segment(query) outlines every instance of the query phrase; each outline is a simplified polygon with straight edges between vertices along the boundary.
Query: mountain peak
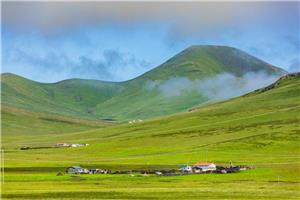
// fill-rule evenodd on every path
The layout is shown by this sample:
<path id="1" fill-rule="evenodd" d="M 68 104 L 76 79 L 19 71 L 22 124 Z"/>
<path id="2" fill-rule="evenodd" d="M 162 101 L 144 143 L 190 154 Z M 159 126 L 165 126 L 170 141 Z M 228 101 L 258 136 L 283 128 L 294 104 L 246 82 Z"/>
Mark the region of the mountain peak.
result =
<path id="1" fill-rule="evenodd" d="M 219 48 L 230 49 L 237 49 L 235 48 L 230 46 L 220 45 L 191 45 L 190 47 L 186 48 L 186 50 L 190 49 L 188 50 L 203 49 L 215 49 Z"/>
<path id="2" fill-rule="evenodd" d="M 211 45 L 193 45 L 184 50 L 178 54 L 171 58 L 161 65 L 138 78 L 145 78 L 153 80 L 164 80 L 169 79 L 173 77 L 186 77 L 192 79 L 199 79 L 211 76 L 222 73 L 228 73 L 232 74 L 236 76 L 242 76 L 246 73 L 251 72 L 263 72 L 267 74 L 280 75 L 286 74 L 286 71 L 274 66 L 259 59 L 243 51 L 236 48 L 227 46 Z"/>

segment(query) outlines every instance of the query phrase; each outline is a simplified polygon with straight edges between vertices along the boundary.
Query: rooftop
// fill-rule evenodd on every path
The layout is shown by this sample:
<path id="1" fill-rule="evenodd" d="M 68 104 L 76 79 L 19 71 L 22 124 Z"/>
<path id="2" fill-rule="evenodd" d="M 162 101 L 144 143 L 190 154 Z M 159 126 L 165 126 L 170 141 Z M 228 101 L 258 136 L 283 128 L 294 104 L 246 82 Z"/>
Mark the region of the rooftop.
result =
<path id="1" fill-rule="evenodd" d="M 204 162 L 197 162 L 192 165 L 197 166 L 203 166 L 214 165 L 214 163 Z"/>
<path id="2" fill-rule="evenodd" d="M 83 167 L 77 166 L 72 166 L 69 168 L 80 169 Z"/>

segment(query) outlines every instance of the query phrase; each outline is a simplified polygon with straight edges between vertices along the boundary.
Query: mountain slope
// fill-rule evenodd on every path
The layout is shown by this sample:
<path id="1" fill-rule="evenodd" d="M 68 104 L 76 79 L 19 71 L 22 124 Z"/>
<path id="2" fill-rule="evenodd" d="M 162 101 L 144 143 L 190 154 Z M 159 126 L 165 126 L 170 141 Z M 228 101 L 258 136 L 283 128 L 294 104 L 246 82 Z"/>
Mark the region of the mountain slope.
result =
<path id="1" fill-rule="evenodd" d="M 34 136 L 35 138 L 46 137 L 57 134 L 61 134 L 89 130 L 114 125 L 111 123 L 104 123 L 100 121 L 95 121 L 78 119 L 56 115 L 43 113 L 31 112 L 31 111 L 13 108 L 1 107 L 1 125 L 2 135 L 4 139 L 2 141 L 3 148 L 7 142 L 8 143 L 12 141 L 17 142 L 22 142 L 26 138 Z"/>
<path id="2" fill-rule="evenodd" d="M 8 74 L 6 73 L 1 75 L 2 101 L 2 106 L 7 106 L 21 108 L 41 112 L 55 113 L 64 115 L 92 118 L 97 118 L 93 114 L 92 108 L 98 104 L 105 101 L 118 93 L 122 90 L 122 87 L 116 83 L 100 81 L 75 79 L 63 81 L 52 84 L 47 84 L 35 82 L 13 74 Z"/>
<path id="3" fill-rule="evenodd" d="M 274 80 L 286 72 L 281 69 L 266 63 L 244 52 L 234 48 L 222 46 L 192 46 L 175 56 L 156 68 L 130 81 L 124 82 L 125 87 L 129 89 L 119 95 L 114 97 L 103 103 L 98 105 L 96 111 L 101 116 L 109 115 L 113 118 L 125 119 L 127 118 L 131 119 L 146 118 L 165 115 L 186 110 L 196 105 L 209 101 L 209 98 L 202 93 L 190 87 L 195 83 L 189 80 L 194 80 L 201 84 L 201 80 L 208 79 L 217 75 L 227 74 L 231 74 L 238 77 L 251 73 L 255 74 L 264 73 L 268 75 L 274 75 Z M 166 90 L 181 94 L 179 95 L 165 95 Z M 183 87 L 181 86 L 187 82 L 187 86 Z M 178 92 L 176 87 L 182 88 Z"/>
<path id="4" fill-rule="evenodd" d="M 263 73 L 277 76 L 286 72 L 251 56 L 235 48 L 220 46 L 192 46 L 170 59 L 165 63 L 150 71 L 132 80 L 118 83 L 90 80 L 73 79 L 51 84 L 45 84 L 31 81 L 15 75 L 9 74 L 2 74 L 2 105 L 7 106 L 28 109 L 33 111 L 53 113 L 70 116 L 93 119 L 121 120 L 140 119 L 144 119 L 179 112 L 208 101 L 212 99 L 195 90 L 196 89 L 183 88 L 178 92 L 176 92 L 178 85 L 178 79 L 187 82 L 191 80 L 199 81 L 225 73 L 242 78 L 245 74 L 250 73 L 263 72 Z M 178 94 L 169 96 L 164 94 L 161 90 L 174 91 Z M 175 85 L 169 83 L 175 82 Z"/>
<path id="5" fill-rule="evenodd" d="M 73 142 L 89 142 L 91 146 L 80 151 L 80 159 L 77 154 L 78 150 L 62 151 L 69 164 L 78 163 L 82 157 L 84 163 L 87 159 L 96 164 L 113 163 L 118 164 L 123 163 L 130 164 L 147 164 L 150 160 L 152 164 L 175 164 L 198 161 L 204 157 L 198 153 L 203 151 L 206 146 L 210 148 L 209 160 L 219 163 L 226 163 L 230 160 L 243 163 L 254 163 L 258 165 L 290 162 L 299 165 L 299 160 L 293 160 L 299 153 L 299 124 L 300 118 L 299 114 L 300 108 L 300 73 L 285 77 L 278 81 L 275 87 L 259 90 L 240 97 L 202 107 L 189 112 L 163 117 L 134 124 L 124 124 L 73 134 L 55 134 L 51 136 L 38 138 L 36 144 L 53 144 L 58 140 Z M 40 159 L 51 160 L 61 156 L 61 150 L 53 150 L 50 158 L 48 154 L 42 154 L 46 157 Z M 31 143 L 36 134 L 28 134 L 29 138 L 23 139 L 22 144 Z M 14 142 L 5 144 L 7 148 L 14 148 L 20 144 Z M 6 141 L 15 137 L 6 134 L 6 125 L 3 130 Z M 33 155 L 29 154 L 28 159 Z"/>

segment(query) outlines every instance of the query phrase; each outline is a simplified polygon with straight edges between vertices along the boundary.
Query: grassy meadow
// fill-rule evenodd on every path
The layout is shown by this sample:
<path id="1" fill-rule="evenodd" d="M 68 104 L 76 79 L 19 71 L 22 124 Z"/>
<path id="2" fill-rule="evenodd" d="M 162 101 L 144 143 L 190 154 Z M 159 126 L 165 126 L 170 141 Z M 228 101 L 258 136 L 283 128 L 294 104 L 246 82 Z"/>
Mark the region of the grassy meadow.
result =
<path id="1" fill-rule="evenodd" d="M 258 91 L 233 99 L 197 108 L 190 112 L 184 112 L 131 124 L 125 123 L 119 124 L 103 123 L 98 124 L 77 120 L 67 120 L 60 118 L 56 120 L 47 120 L 43 117 L 28 113 L 16 114 L 10 110 L 2 110 L 2 145 L 5 150 L 5 166 L 4 183 L 2 187 L 2 199 L 131 199 L 300 199 L 300 152 L 299 148 L 300 78 L 296 76 L 278 81 L 273 88 Z M 64 171 L 66 167 L 74 165 L 91 168 L 107 168 L 115 170 L 138 169 L 171 169 L 198 161 L 207 161 L 222 165 L 236 164 L 252 166 L 256 169 L 230 174 L 203 174 L 180 176 L 162 176 L 133 174 L 85 175 L 69 175 L 57 176 L 57 172 Z M 88 147 L 20 150 L 21 146 L 42 146 L 53 145 L 58 142 L 75 143 L 89 143 Z"/>

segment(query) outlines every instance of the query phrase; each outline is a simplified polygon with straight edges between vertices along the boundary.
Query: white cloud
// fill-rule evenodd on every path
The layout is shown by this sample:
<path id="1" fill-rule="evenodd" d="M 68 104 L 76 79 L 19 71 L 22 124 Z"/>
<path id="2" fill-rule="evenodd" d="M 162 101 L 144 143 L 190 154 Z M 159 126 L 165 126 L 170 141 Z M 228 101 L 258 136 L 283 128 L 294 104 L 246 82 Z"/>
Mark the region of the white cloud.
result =
<path id="1" fill-rule="evenodd" d="M 227 73 L 219 74 L 205 79 L 199 80 L 191 80 L 185 77 L 178 77 L 174 78 L 164 81 L 148 81 L 145 87 L 149 90 L 157 90 L 167 97 L 171 97 L 178 96 L 182 95 L 185 91 L 197 92 L 207 98 L 213 100 L 220 100 L 234 97 L 239 96 L 244 94 L 266 86 L 272 83 L 277 80 L 279 76 L 272 75 L 268 75 L 263 72 L 250 72 L 245 74 L 241 77 L 237 77 L 231 74 Z"/>

